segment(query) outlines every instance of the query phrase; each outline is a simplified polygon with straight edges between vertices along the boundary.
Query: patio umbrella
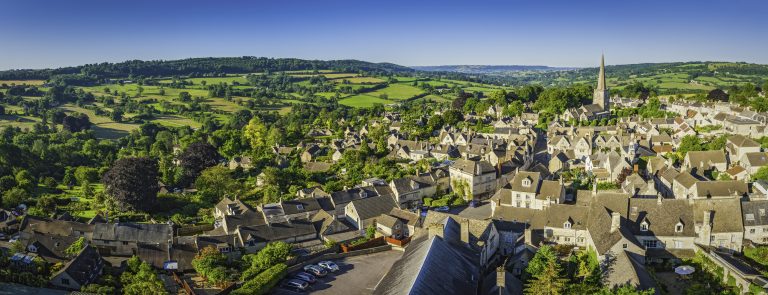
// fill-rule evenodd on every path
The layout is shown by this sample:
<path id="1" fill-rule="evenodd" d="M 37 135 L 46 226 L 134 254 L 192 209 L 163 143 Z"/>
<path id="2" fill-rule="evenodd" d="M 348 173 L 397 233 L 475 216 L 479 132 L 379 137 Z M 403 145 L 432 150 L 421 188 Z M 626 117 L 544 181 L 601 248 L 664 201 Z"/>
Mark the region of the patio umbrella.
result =
<path id="1" fill-rule="evenodd" d="M 695 268 L 691 266 L 684 265 L 675 268 L 675 273 L 679 274 L 680 275 L 689 275 L 695 272 Z"/>

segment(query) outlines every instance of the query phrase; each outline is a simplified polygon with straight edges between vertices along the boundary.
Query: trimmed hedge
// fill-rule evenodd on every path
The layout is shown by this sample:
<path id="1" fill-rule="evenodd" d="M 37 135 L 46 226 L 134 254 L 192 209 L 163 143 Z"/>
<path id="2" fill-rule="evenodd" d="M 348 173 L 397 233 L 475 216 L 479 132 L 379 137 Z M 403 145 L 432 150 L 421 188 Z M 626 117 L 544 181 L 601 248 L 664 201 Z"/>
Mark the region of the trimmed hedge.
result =
<path id="1" fill-rule="evenodd" d="M 257 294 L 267 294 L 279 281 L 285 277 L 287 268 L 287 265 L 282 262 L 271 267 L 245 283 L 239 288 L 230 293 L 236 295 Z"/>

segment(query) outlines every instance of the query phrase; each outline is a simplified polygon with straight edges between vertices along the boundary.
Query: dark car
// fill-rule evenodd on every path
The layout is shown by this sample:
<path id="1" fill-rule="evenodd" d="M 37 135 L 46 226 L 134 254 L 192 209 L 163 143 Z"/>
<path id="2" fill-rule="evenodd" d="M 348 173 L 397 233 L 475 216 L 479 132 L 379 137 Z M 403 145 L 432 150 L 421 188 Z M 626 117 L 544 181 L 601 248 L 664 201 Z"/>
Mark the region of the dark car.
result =
<path id="1" fill-rule="evenodd" d="M 295 274 L 293 278 L 308 282 L 308 283 L 312 284 L 316 282 L 316 277 L 313 275 L 309 273 L 305 272 L 300 272 L 296 274 Z"/>
<path id="2" fill-rule="evenodd" d="M 309 283 L 301 280 L 293 279 L 289 279 L 291 280 L 284 281 L 282 285 L 285 288 L 299 292 L 301 292 L 305 291 L 309 287 Z"/>
<path id="3" fill-rule="evenodd" d="M 304 271 L 305 271 L 317 277 L 324 277 L 327 275 L 327 271 L 321 267 L 316 265 L 308 265 L 303 267 Z"/>

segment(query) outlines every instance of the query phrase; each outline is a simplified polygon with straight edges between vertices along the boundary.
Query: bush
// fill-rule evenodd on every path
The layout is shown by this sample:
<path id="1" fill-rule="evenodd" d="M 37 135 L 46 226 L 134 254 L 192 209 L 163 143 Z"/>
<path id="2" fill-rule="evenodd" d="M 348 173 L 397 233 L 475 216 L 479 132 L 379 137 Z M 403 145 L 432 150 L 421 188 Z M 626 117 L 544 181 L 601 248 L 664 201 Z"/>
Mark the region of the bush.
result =
<path id="1" fill-rule="evenodd" d="M 437 207 L 448 206 L 450 199 L 448 199 L 442 198 L 444 199 L 440 199 L 434 200 L 432 201 L 430 206 L 433 207 Z"/>
<path id="2" fill-rule="evenodd" d="M 433 201 L 433 199 L 431 198 L 424 198 L 423 201 L 424 206 L 433 206 L 431 205 Z"/>
<path id="3" fill-rule="evenodd" d="M 453 199 L 450 204 L 452 206 L 462 206 L 467 205 L 467 201 L 463 198 L 461 197 L 457 197 Z"/>
<path id="4" fill-rule="evenodd" d="M 244 283 L 243 286 L 235 290 L 231 293 L 236 295 L 241 294 L 243 295 L 248 294 L 252 294 L 256 295 L 261 294 L 266 294 L 271 289 L 286 275 L 287 265 L 283 263 L 279 263 L 260 273 L 251 280 Z"/>

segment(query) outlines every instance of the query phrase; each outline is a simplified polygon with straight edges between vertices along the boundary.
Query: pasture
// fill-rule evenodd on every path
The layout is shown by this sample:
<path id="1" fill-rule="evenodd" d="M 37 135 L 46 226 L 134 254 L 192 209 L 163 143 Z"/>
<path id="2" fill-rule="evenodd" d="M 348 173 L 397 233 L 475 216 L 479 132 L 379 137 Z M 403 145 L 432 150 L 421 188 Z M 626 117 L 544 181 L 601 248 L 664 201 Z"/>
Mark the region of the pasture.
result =
<path id="1" fill-rule="evenodd" d="M 361 95 L 356 95 L 345 98 L 339 101 L 339 103 L 347 106 L 360 108 L 364 108 L 371 107 L 375 104 L 389 104 L 393 103 L 393 101 L 382 99 L 378 97 L 365 94 L 359 94 Z"/>

